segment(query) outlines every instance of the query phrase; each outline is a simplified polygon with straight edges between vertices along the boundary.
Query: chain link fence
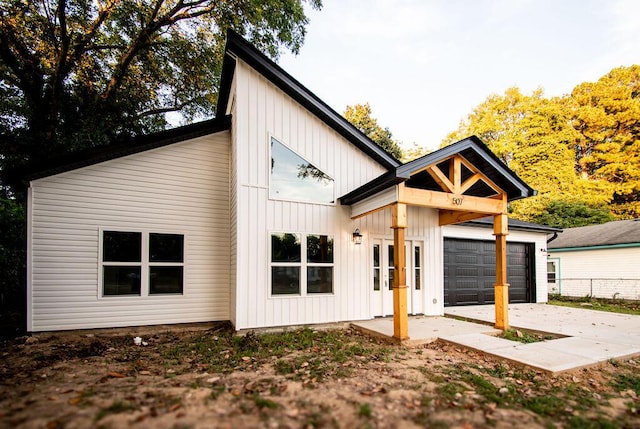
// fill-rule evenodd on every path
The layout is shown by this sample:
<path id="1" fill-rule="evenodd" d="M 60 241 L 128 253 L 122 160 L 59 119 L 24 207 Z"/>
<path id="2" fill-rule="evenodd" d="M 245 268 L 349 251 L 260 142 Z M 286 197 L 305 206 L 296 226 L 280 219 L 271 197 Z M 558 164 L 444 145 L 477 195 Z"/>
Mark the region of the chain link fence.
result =
<path id="1" fill-rule="evenodd" d="M 640 300 L 640 279 L 614 278 L 558 278 L 555 283 L 549 283 L 549 293 L 570 297 L 587 297 L 614 299 Z"/>

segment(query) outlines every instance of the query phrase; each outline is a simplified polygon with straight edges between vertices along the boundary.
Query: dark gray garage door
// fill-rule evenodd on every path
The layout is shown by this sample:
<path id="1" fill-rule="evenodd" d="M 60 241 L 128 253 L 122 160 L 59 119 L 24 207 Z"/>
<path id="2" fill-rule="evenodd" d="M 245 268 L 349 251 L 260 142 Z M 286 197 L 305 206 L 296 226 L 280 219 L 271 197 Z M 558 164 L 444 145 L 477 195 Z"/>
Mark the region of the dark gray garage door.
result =
<path id="1" fill-rule="evenodd" d="M 444 262 L 445 306 L 469 305 L 478 304 L 494 304 L 495 267 L 495 241 L 468 240 L 445 238 L 444 243 Z M 522 303 L 533 302 L 534 292 L 533 250 L 531 244 L 521 243 L 507 243 L 507 280 L 510 285 L 509 290 L 509 303 Z"/>

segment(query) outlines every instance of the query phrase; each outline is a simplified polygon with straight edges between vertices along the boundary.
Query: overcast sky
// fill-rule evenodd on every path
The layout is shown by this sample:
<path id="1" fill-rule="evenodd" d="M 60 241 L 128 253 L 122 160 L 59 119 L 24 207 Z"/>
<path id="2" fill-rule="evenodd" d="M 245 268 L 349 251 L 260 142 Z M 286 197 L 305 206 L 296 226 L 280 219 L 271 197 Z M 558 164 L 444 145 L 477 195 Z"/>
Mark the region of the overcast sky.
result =
<path id="1" fill-rule="evenodd" d="M 322 11 L 309 11 L 310 22 L 305 42 L 298 56 L 284 54 L 278 64 L 338 112 L 343 113 L 347 105 L 370 102 L 374 117 L 408 148 L 413 143 L 433 149 L 480 103 L 493 93 L 503 94 L 508 87 L 517 86 L 527 94 L 541 86 L 547 96 L 567 94 L 582 81 L 594 81 L 615 67 L 640 64 L 640 0 L 325 0 Z"/>

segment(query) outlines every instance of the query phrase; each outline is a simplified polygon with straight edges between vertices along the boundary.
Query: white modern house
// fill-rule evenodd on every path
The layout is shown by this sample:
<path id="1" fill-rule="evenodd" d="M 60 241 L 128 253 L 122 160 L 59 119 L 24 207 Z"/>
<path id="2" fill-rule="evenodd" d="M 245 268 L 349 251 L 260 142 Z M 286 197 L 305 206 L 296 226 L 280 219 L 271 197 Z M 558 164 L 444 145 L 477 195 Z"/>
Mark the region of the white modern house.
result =
<path id="1" fill-rule="evenodd" d="M 565 229 L 557 238 L 549 242 L 548 248 L 549 254 L 548 264 L 549 292 L 571 297 L 594 297 L 616 299 L 640 300 L 640 219 L 632 219 L 609 222 L 604 224 Z"/>
<path id="2" fill-rule="evenodd" d="M 548 227 L 506 220 L 507 203 L 535 193 L 474 136 L 406 164 L 393 158 L 240 36 L 229 33 L 215 119 L 76 154 L 31 171 L 28 176 L 28 331 L 43 331 L 230 320 L 237 329 L 360 320 L 393 314 L 399 320 L 396 335 L 402 339 L 407 314 L 443 315 L 444 306 L 496 302 L 497 311 L 506 312 L 508 295 L 512 302 L 546 302 L 546 236 Z"/>

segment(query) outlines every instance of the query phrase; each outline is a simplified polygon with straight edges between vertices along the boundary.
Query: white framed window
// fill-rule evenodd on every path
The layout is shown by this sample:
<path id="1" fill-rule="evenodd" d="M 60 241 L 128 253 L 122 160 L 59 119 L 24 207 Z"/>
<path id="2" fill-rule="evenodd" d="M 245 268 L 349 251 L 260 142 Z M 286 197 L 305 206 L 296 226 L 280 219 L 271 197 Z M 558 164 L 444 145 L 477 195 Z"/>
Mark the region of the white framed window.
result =
<path id="1" fill-rule="evenodd" d="M 150 233 L 148 235 L 149 244 L 148 248 L 149 274 L 149 295 L 162 294 L 182 294 L 184 286 L 184 235 L 180 234 Z"/>
<path id="2" fill-rule="evenodd" d="M 333 294 L 334 290 L 334 241 L 332 236 L 319 234 L 279 233 L 270 233 L 270 292 L 271 296 L 304 296 L 322 294 Z"/>
<path id="3" fill-rule="evenodd" d="M 547 282 L 550 284 L 556 284 L 558 279 L 557 277 L 558 275 L 558 264 L 559 260 L 557 259 L 548 259 L 547 264 Z"/>
<path id="4" fill-rule="evenodd" d="M 335 192 L 334 179 L 275 138 L 270 137 L 270 167 L 269 195 L 271 199 L 306 202 L 331 205 L 335 204 Z"/>
<path id="5" fill-rule="evenodd" d="M 102 296 L 141 295 L 142 251 L 142 233 L 138 232 L 120 231 L 101 231 L 102 241 L 101 246 L 102 250 L 101 267 L 100 273 L 102 280 Z"/>
<path id="6" fill-rule="evenodd" d="M 286 233 L 273 233 L 271 237 L 271 295 L 275 296 L 280 295 L 300 295 L 301 291 L 302 253 L 301 238 L 300 234 Z"/>
<path id="7" fill-rule="evenodd" d="M 413 265 L 414 275 L 413 284 L 415 290 L 421 290 L 422 286 L 422 256 L 421 254 L 422 250 L 422 246 L 418 244 L 413 246 Z"/>
<path id="8" fill-rule="evenodd" d="M 180 295 L 184 294 L 184 234 L 131 231 L 124 231 L 116 229 L 101 229 L 100 234 L 99 279 L 100 297 L 127 296 Z"/>

